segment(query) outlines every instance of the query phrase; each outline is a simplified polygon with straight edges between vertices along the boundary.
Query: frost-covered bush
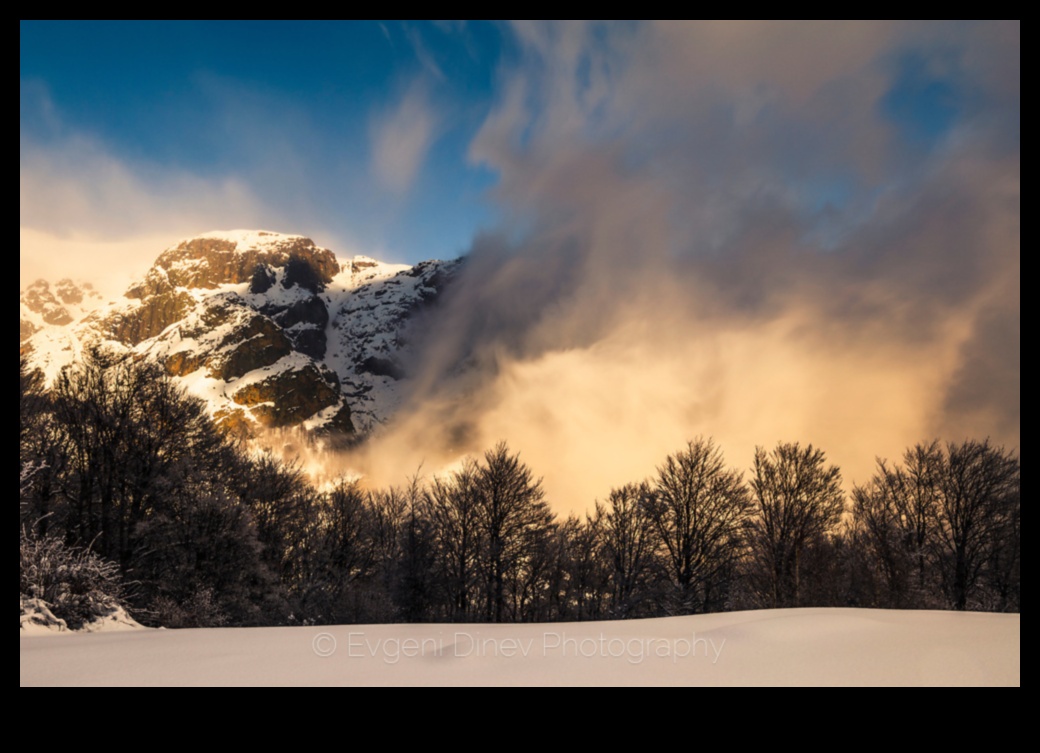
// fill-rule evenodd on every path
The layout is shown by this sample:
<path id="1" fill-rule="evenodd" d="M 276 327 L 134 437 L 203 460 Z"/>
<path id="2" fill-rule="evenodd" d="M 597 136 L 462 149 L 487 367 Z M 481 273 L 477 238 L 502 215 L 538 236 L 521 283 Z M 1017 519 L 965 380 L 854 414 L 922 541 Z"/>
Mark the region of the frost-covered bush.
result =
<path id="1" fill-rule="evenodd" d="M 40 600 L 48 607 L 55 617 L 65 622 L 69 629 L 75 630 L 124 606 L 122 601 L 123 589 L 116 564 L 102 558 L 88 549 L 67 546 L 57 537 L 22 531 L 20 538 L 20 597 L 23 603 L 27 600 Z"/>
<path id="2" fill-rule="evenodd" d="M 207 588 L 200 588 L 184 600 L 179 601 L 167 596 L 160 596 L 153 603 L 150 610 L 152 620 L 165 627 L 176 628 L 207 627 L 221 627 L 228 624 L 228 619 L 211 590 Z"/>

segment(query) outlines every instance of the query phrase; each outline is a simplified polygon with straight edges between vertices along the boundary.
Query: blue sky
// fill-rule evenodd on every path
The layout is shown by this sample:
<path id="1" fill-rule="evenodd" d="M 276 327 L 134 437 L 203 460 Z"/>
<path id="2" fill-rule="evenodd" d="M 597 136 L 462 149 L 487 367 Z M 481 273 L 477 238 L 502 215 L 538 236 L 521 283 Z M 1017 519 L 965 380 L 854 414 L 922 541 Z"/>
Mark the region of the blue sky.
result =
<path id="1" fill-rule="evenodd" d="M 456 405 L 457 415 L 418 415 L 401 430 L 467 428 L 478 450 L 506 437 L 583 509 L 611 483 L 631 481 L 696 434 L 714 435 L 734 458 L 750 459 L 755 444 L 795 439 L 825 446 L 852 479 L 865 480 L 875 455 L 896 457 L 918 440 L 988 436 L 1017 448 L 1020 426 L 1020 139 L 1021 35 L 1019 22 L 742 22 L 20 23 L 20 279 L 87 278 L 115 296 L 176 240 L 215 229 L 258 228 L 307 235 L 345 257 L 359 252 L 394 262 L 472 255 L 420 359 L 430 389 L 439 389 L 459 362 L 483 366 L 484 397 Z M 387 452 L 394 468 L 415 468 L 398 455 Z M 425 452 L 436 440 L 403 442 Z"/>
<path id="2" fill-rule="evenodd" d="M 144 181 L 165 171 L 213 182 L 240 180 L 257 204 L 271 209 L 280 230 L 310 234 L 405 260 L 456 256 L 466 249 L 475 229 L 494 220 L 494 208 L 486 195 L 494 173 L 467 160 L 467 146 L 490 108 L 497 67 L 503 54 L 503 29 L 489 24 L 371 23 L 22 22 L 20 43 L 20 138 L 23 166 L 42 151 L 63 156 L 52 169 L 73 172 L 83 166 L 70 143 L 114 159 Z M 226 226 L 255 221 L 255 207 L 237 207 L 229 201 Z M 385 146 L 383 161 L 376 160 L 380 134 L 388 129 L 410 144 Z"/>
<path id="3" fill-rule="evenodd" d="M 983 111 L 1017 122 L 1017 90 L 1000 102 L 977 75 L 998 42 L 968 24 L 870 25 L 798 25 L 504 24 L 465 22 L 22 22 L 20 26 L 20 139 L 23 243 L 33 246 L 42 238 L 95 244 L 157 243 L 212 229 L 249 226 L 306 234 L 344 254 L 360 252 L 402 262 L 463 254 L 481 229 L 519 228 L 555 209 L 531 200 L 527 187 L 537 166 L 587 149 L 614 147 L 631 168 L 691 185 L 717 196 L 763 192 L 783 192 L 808 219 L 807 235 L 833 244 L 847 225 L 868 218 L 880 193 L 906 185 L 955 134 Z M 1017 130 L 1003 141 L 1017 150 Z"/>

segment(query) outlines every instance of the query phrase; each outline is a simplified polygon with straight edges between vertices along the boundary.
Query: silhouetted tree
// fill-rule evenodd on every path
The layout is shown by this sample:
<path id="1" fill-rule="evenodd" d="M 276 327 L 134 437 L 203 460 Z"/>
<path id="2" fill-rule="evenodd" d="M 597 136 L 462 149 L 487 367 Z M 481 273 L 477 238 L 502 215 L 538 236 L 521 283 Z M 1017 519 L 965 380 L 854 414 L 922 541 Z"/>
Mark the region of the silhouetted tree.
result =
<path id="1" fill-rule="evenodd" d="M 946 590 L 954 609 L 967 609 L 987 565 L 992 564 L 997 551 L 1006 560 L 1005 567 L 1017 561 L 1020 508 L 1020 464 L 1017 456 L 1000 447 L 991 446 L 988 441 L 967 440 L 961 444 L 947 444 L 940 478 L 938 545 L 940 566 Z"/>
<path id="2" fill-rule="evenodd" d="M 376 562 L 373 534 L 374 516 L 368 496 L 357 481 L 340 483 L 320 496 L 316 512 L 309 520 L 308 530 L 293 555 L 297 571 L 290 593 L 295 603 L 297 619 L 308 622 L 329 623 L 356 622 L 366 614 L 367 592 L 374 577 Z"/>
<path id="3" fill-rule="evenodd" d="M 879 602 L 886 606 L 935 606 L 943 599 L 955 609 L 978 608 L 1015 609 L 1020 578 L 1020 465 L 1016 456 L 985 441 L 970 440 L 960 444 L 922 443 L 906 450 L 901 467 L 878 460 L 878 469 L 868 485 L 854 490 L 854 516 L 886 586 Z"/>
<path id="4" fill-rule="evenodd" d="M 772 607 L 802 606 L 801 594 L 802 566 L 807 549 L 832 532 L 839 522 L 844 509 L 844 499 L 839 468 L 826 463 L 824 453 L 810 445 L 803 448 L 797 443 L 781 443 L 770 453 L 759 447 L 755 450 L 754 473 L 751 484 L 757 509 L 750 528 L 756 557 L 767 601 Z"/>
<path id="5" fill-rule="evenodd" d="M 726 468 L 721 451 L 711 440 L 699 438 L 688 443 L 686 449 L 669 456 L 659 468 L 647 508 L 661 545 L 664 570 L 671 583 L 670 611 L 680 614 L 719 607 L 735 561 L 742 555 L 744 529 L 754 508 L 740 473 Z"/>
<path id="6" fill-rule="evenodd" d="M 486 452 L 482 463 L 478 465 L 475 481 L 478 504 L 478 515 L 484 548 L 479 562 L 484 585 L 486 617 L 489 621 L 501 622 L 511 616 L 516 620 L 522 617 L 518 614 L 509 614 L 508 594 L 511 589 L 516 595 L 518 582 L 529 576 L 553 523 L 553 515 L 545 502 L 540 480 L 535 480 L 530 469 L 509 451 L 504 441 Z"/>
<path id="7" fill-rule="evenodd" d="M 467 460 L 461 469 L 444 478 L 435 478 L 426 491 L 426 509 L 432 525 L 436 544 L 438 583 L 443 595 L 443 601 L 447 605 L 446 618 L 452 621 L 467 621 L 473 618 L 473 601 L 480 554 L 482 547 L 482 531 L 479 514 L 479 497 L 477 483 L 478 466 L 474 460 Z"/>
<path id="8" fill-rule="evenodd" d="M 551 589 L 553 600 L 547 615 L 555 619 L 578 620 L 599 619 L 603 617 L 609 590 L 609 571 L 607 562 L 603 554 L 602 529 L 602 510 L 598 505 L 596 512 L 581 519 L 573 515 L 557 526 L 554 538 L 554 563 Z"/>
<path id="9" fill-rule="evenodd" d="M 243 506 L 239 487 L 251 465 L 211 421 L 202 400 L 187 396 L 157 364 L 99 348 L 89 348 L 80 362 L 61 371 L 51 397 L 54 436 L 64 458 L 61 473 L 56 479 L 63 510 L 55 517 L 69 546 L 86 547 L 117 563 L 124 578 L 136 584 L 127 597 L 134 609 L 160 614 L 159 604 L 180 605 L 170 624 L 217 624 L 226 619 L 241 624 L 255 624 L 277 584 L 261 560 L 253 514 Z M 200 608 L 190 615 L 186 605 L 194 603 Z"/>
<path id="10" fill-rule="evenodd" d="M 611 491 L 607 507 L 601 508 L 602 549 L 608 570 L 611 587 L 611 615 L 618 618 L 647 615 L 643 609 L 650 595 L 650 580 L 655 554 L 660 542 L 649 508 L 653 494 L 647 483 L 626 485 Z"/>
<path id="11" fill-rule="evenodd" d="M 943 465 L 942 452 L 938 442 L 917 445 L 905 452 L 903 466 L 891 466 L 879 458 L 877 462 L 877 470 L 868 484 L 853 490 L 853 512 L 855 523 L 876 567 L 884 582 L 884 592 L 879 605 L 892 607 L 925 606 L 934 603 L 935 593 L 934 573 L 935 561 L 933 544 L 937 533 L 940 489 L 939 480 Z"/>
<path id="12" fill-rule="evenodd" d="M 411 479 L 405 490 L 406 510 L 400 533 L 400 549 L 393 598 L 398 617 L 406 622 L 421 622 L 430 620 L 435 610 L 436 591 L 434 570 L 436 554 L 434 528 L 429 515 L 418 472 Z"/>
<path id="13" fill-rule="evenodd" d="M 56 523 L 59 530 L 63 530 L 62 521 L 54 519 L 57 511 L 55 502 L 65 466 L 64 453 L 60 445 L 60 435 L 55 424 L 50 397 L 44 387 L 43 374 L 37 369 L 30 369 L 25 355 L 20 357 L 20 437 L 19 452 L 21 480 L 20 493 L 20 519 L 23 529 L 44 536 Z"/>

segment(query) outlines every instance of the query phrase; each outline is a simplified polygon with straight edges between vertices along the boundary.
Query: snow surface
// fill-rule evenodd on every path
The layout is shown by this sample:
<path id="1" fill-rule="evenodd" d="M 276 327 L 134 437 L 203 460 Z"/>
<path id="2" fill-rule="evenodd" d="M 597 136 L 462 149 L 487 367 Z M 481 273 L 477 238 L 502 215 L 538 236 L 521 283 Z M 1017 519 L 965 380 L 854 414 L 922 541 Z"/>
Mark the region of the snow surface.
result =
<path id="1" fill-rule="evenodd" d="M 114 607 L 105 615 L 97 618 L 83 626 L 79 631 L 70 631 L 65 621 L 54 616 L 47 604 L 39 599 L 20 599 L 20 636 L 68 635 L 88 633 L 136 630 L 146 630 L 143 626 L 135 620 L 121 607 Z"/>
<path id="2" fill-rule="evenodd" d="M 304 236 L 292 234 L 285 234 L 273 231 L 250 229 L 236 229 L 232 230 L 214 230 L 183 239 L 170 248 L 173 248 L 196 239 L 223 240 L 236 243 L 238 247 L 243 250 L 255 249 L 260 250 L 279 247 L 281 244 L 302 239 Z"/>
<path id="3" fill-rule="evenodd" d="M 751 611 L 615 622 L 496 625 L 366 625 L 313 627 L 144 630 L 123 633 L 71 634 L 20 638 L 20 685 L 621 685 L 1020 685 L 1020 615 L 977 613 L 819 608 Z"/>

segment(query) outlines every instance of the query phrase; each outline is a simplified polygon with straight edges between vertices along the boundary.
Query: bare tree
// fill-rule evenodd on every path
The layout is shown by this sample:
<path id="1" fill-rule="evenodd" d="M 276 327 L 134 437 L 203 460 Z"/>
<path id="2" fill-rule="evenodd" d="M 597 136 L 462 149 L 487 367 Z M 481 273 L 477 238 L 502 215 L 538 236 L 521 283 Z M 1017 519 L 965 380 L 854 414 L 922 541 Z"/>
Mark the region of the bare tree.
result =
<path id="1" fill-rule="evenodd" d="M 1020 582 L 1020 466 L 1017 457 L 984 441 L 970 440 L 960 444 L 921 443 L 905 451 L 902 467 L 878 460 L 878 470 L 867 486 L 854 489 L 854 517 L 888 589 L 879 602 L 894 606 L 931 606 L 943 601 L 956 609 L 977 608 L 1007 609 L 1019 602 L 1016 595 Z"/>
<path id="2" fill-rule="evenodd" d="M 688 443 L 686 449 L 669 456 L 659 468 L 647 509 L 662 547 L 663 563 L 673 588 L 671 610 L 685 613 L 712 608 L 718 605 L 734 563 L 742 551 L 742 537 L 753 506 L 740 473 L 726 468 L 721 450 L 709 439 L 698 439 Z"/>
<path id="3" fill-rule="evenodd" d="M 841 487 L 841 475 L 837 466 L 827 465 L 824 453 L 810 445 L 803 448 L 797 443 L 779 443 L 772 452 L 756 447 L 751 485 L 758 510 L 751 527 L 755 553 L 765 580 L 764 586 L 769 603 L 774 607 L 800 606 L 801 563 L 807 548 L 831 532 L 840 521 L 844 508 L 844 497 Z"/>
<path id="4" fill-rule="evenodd" d="M 485 590 L 486 619 L 499 623 L 507 618 L 507 593 L 523 577 L 525 568 L 530 568 L 553 524 L 554 517 L 545 501 L 540 480 L 534 480 L 530 468 L 502 442 L 484 454 L 484 463 L 479 464 L 475 480 L 478 497 L 478 512 L 484 547 L 481 566 Z M 520 619 L 521 615 L 513 613 L 512 619 Z"/>
<path id="5" fill-rule="evenodd" d="M 648 507 L 653 494 L 647 483 L 629 484 L 611 491 L 607 508 L 597 506 L 597 513 L 602 522 L 602 550 L 608 564 L 611 587 L 611 611 L 614 617 L 623 618 L 640 615 L 642 606 L 649 596 L 649 578 L 659 540 Z"/>
<path id="6" fill-rule="evenodd" d="M 447 618 L 453 621 L 466 621 L 472 618 L 474 591 L 480 545 L 480 536 L 476 479 L 478 471 L 476 462 L 469 458 L 460 469 L 447 478 L 435 478 L 426 491 L 426 509 L 432 523 L 437 553 L 438 580 L 447 608 Z"/>
<path id="7" fill-rule="evenodd" d="M 291 554 L 299 573 L 292 581 L 293 593 L 301 610 L 300 619 L 321 622 L 351 622 L 365 614 L 363 592 L 374 573 L 376 558 L 373 543 L 373 511 L 367 495 L 357 481 L 338 483 L 335 487 L 320 496 L 316 514 L 312 516 L 305 537 Z"/>
<path id="8" fill-rule="evenodd" d="M 853 509 L 854 523 L 885 583 L 885 591 L 878 602 L 886 606 L 903 607 L 929 605 L 933 597 L 934 558 L 932 545 L 937 531 L 939 508 L 939 482 L 944 463 L 942 451 L 937 440 L 927 444 L 918 444 L 904 453 L 903 466 L 889 464 L 878 458 L 876 472 L 868 484 L 853 490 Z"/>
<path id="9" fill-rule="evenodd" d="M 555 526 L 555 534 L 551 539 L 549 568 L 546 575 L 547 597 L 536 618 L 540 620 L 579 620 L 596 619 L 601 616 L 606 595 L 607 569 L 601 553 L 602 514 L 598 507 L 594 515 L 580 518 L 572 514 L 565 520 Z"/>
<path id="10" fill-rule="evenodd" d="M 1006 542 L 1008 535 L 1017 537 L 1020 514 L 1020 463 L 1018 457 L 1002 448 L 990 446 L 989 441 L 968 440 L 960 444 L 947 444 L 943 472 L 940 477 L 938 544 L 943 581 L 954 609 L 968 609 L 969 601 L 979 583 L 980 576 L 998 548 L 1011 544 L 1017 550 L 1018 542 Z M 1018 555 L 1009 555 L 1008 559 L 1014 561 Z"/>

